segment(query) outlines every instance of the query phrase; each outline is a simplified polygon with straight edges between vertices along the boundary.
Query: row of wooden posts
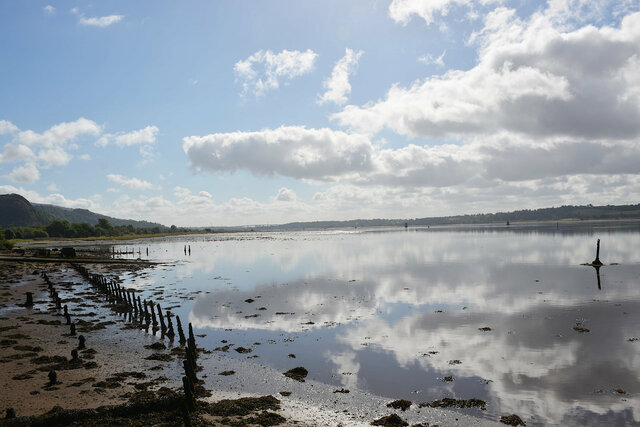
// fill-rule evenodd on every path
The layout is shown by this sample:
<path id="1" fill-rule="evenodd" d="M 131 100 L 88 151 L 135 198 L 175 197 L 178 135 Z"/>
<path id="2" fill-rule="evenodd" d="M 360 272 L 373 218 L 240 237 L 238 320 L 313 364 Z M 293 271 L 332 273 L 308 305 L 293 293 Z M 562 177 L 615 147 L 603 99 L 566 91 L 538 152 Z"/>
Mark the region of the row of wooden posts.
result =
<path id="1" fill-rule="evenodd" d="M 70 336 L 76 336 L 76 325 L 72 321 L 67 305 L 62 306 L 62 301 L 52 282 L 46 273 L 42 271 L 41 275 L 48 287 L 49 295 L 53 300 L 57 311 L 63 309 L 63 314 L 66 320 L 66 325 L 70 325 Z M 72 361 L 74 362 L 79 360 L 78 355 L 78 350 L 82 350 L 86 348 L 86 338 L 82 335 L 78 335 L 78 344 L 77 348 L 72 349 L 71 353 Z M 52 386 L 57 383 L 57 374 L 55 370 L 51 370 L 48 375 L 49 381 L 49 385 Z M 24 306 L 29 307 L 33 306 L 33 295 L 31 292 L 27 292 L 27 300 Z"/>
<path id="2" fill-rule="evenodd" d="M 150 325 L 154 334 L 160 329 L 162 337 L 166 336 L 172 343 L 175 335 L 171 315 L 167 312 L 166 323 L 160 304 L 155 305 L 152 301 L 141 300 L 140 296 L 136 296 L 133 290 L 125 289 L 116 282 L 111 280 L 100 274 L 90 273 L 85 267 L 78 264 L 72 264 L 78 273 L 92 285 L 106 296 L 108 301 L 126 308 L 131 321 L 138 322 L 148 331 Z M 199 368 L 196 362 L 198 355 L 192 324 L 188 324 L 188 338 L 185 336 L 179 316 L 175 316 L 176 320 L 180 346 L 185 346 L 185 357 L 183 364 L 185 374 L 182 379 L 185 398 L 183 410 L 183 419 L 186 426 L 191 426 L 189 413 L 195 411 L 196 399 L 196 385 L 202 381 L 196 377 L 196 372 Z M 155 308 L 157 306 L 157 317 Z"/>
<path id="3" fill-rule="evenodd" d="M 159 330 L 164 338 L 165 335 L 172 342 L 176 334 L 175 333 L 172 318 L 173 317 L 168 311 L 166 314 L 166 321 L 160 304 L 154 304 L 153 301 L 142 300 L 140 296 L 136 296 L 134 290 L 126 289 L 116 282 L 107 278 L 100 274 L 91 273 L 84 267 L 77 264 L 73 264 L 76 271 L 92 285 L 104 294 L 109 302 L 120 306 L 120 309 L 129 314 L 129 321 L 138 322 L 147 330 L 151 327 L 154 334 Z M 179 316 L 175 316 L 179 338 L 180 345 L 184 345 L 186 340 Z"/>

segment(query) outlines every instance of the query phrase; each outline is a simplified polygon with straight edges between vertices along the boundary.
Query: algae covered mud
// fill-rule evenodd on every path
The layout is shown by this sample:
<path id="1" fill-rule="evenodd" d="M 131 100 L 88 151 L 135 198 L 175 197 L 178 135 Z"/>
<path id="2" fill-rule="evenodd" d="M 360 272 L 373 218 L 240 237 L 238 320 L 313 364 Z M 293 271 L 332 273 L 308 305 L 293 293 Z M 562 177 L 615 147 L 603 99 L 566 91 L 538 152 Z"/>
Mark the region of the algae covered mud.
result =
<path id="1" fill-rule="evenodd" d="M 486 409 L 461 409 L 466 413 L 497 422 L 502 415 L 517 414 L 528 424 L 570 424 L 631 425 L 640 423 L 640 294 L 640 228 L 635 224 L 604 223 L 581 227 L 549 226 L 351 230 L 194 236 L 135 243 L 145 258 L 165 263 L 155 268 L 124 274 L 125 285 L 151 295 L 163 295 L 173 313 L 193 323 L 200 344 L 216 356 L 208 367 L 208 385 L 213 389 L 237 392 L 266 392 L 267 372 L 284 372 L 300 366 L 308 371 L 307 381 L 317 381 L 336 391 L 325 400 L 303 384 L 295 390 L 328 405 L 343 405 L 348 411 L 360 403 L 346 399 L 360 392 L 387 401 L 406 399 L 414 404 L 401 415 L 410 420 L 423 402 L 477 399 L 486 402 Z M 600 258 L 605 265 L 598 271 L 585 264 L 594 260 L 596 239 L 602 240 Z"/>

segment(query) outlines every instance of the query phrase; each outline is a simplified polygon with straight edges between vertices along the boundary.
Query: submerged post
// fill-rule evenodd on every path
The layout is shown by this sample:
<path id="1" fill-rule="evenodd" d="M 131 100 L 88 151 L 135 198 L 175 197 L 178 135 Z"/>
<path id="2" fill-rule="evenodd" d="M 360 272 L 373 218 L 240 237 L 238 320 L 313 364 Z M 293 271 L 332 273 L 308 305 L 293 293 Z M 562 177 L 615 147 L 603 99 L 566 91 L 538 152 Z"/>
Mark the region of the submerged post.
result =
<path id="1" fill-rule="evenodd" d="M 595 265 L 600 266 L 604 264 L 599 260 L 600 245 L 600 239 L 598 239 L 597 242 L 597 246 L 596 257 L 594 261 L 593 260 L 592 265 L 597 266 Z"/>

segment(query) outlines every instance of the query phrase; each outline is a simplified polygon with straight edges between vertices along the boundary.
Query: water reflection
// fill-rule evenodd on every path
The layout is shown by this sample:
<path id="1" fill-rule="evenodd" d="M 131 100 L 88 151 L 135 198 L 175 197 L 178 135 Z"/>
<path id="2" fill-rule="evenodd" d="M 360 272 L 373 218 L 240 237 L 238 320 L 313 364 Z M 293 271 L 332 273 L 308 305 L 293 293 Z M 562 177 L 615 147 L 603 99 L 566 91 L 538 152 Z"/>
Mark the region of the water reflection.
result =
<path id="1" fill-rule="evenodd" d="M 640 341 L 629 340 L 640 335 L 640 233 L 628 231 L 599 231 L 603 241 L 602 260 L 611 265 L 596 268 L 596 286 L 590 266 L 580 265 L 593 258 L 595 240 L 592 233 L 566 233 L 485 230 L 466 231 L 366 232 L 334 234 L 322 233 L 258 233 L 235 236 L 236 240 L 209 235 L 188 241 L 193 253 L 187 260 L 131 280 L 143 288 L 164 283 L 175 291 L 177 282 L 191 293 L 203 291 L 176 311 L 188 317 L 197 329 L 206 333 L 205 345 L 214 349 L 222 338 L 237 345 L 251 346 L 261 362 L 280 368 L 291 367 L 287 354 L 296 353 L 296 365 L 305 365 L 315 378 L 349 388 L 360 387 L 388 397 L 425 401 L 450 396 L 487 399 L 489 414 L 516 413 L 534 424 L 587 423 L 631 424 L 640 422 Z M 154 242 L 149 252 L 161 260 L 184 259 L 184 239 Z M 441 381 L 446 376 L 455 377 L 453 382 Z"/>

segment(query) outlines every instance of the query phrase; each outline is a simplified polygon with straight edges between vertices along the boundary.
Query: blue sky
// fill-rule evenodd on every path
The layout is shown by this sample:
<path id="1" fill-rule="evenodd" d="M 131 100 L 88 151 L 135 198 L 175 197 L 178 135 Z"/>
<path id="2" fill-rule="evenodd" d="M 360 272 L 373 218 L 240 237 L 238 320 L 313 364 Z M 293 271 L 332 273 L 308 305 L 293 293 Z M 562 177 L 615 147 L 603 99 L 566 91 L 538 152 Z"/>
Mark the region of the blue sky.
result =
<path id="1" fill-rule="evenodd" d="M 637 203 L 640 199 L 640 4 L 636 1 L 554 0 L 547 2 L 495 0 L 356 0 L 348 1 L 197 1 L 184 4 L 172 2 L 0 2 L 0 193 L 18 192 L 34 202 L 86 208 L 110 215 L 180 225 L 229 225 L 378 217 L 419 217 L 576 204 Z"/>

